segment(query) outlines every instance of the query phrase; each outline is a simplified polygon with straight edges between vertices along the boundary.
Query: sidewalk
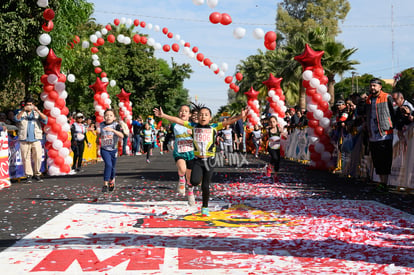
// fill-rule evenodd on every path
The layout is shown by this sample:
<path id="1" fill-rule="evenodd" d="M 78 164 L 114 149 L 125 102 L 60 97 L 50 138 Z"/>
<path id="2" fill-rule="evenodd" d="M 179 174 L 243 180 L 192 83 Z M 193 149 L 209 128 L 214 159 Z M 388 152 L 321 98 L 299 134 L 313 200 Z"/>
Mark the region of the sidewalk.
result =
<path id="1" fill-rule="evenodd" d="M 201 195 L 197 195 L 197 204 L 194 208 L 187 205 L 185 198 L 175 192 L 177 177 L 171 153 L 162 156 L 155 152 L 150 164 L 146 164 L 144 156 L 119 157 L 117 167 L 117 186 L 112 194 L 104 196 L 101 192 L 103 163 L 99 163 L 86 167 L 84 172 L 73 176 L 46 178 L 44 183 L 28 185 L 15 183 L 10 189 L 0 190 L 1 231 L 0 236 L 4 247 L 19 239 L 14 245 L 0 253 L 0 264 L 8 274 L 24 274 L 35 272 L 42 274 L 312 274 L 320 273 L 351 274 L 407 274 L 414 273 L 414 246 L 414 216 L 407 213 L 374 201 L 364 201 L 353 198 L 336 190 L 334 194 L 324 185 L 309 183 L 340 180 L 337 176 L 322 172 L 309 171 L 299 164 L 285 161 L 281 164 L 280 184 L 274 184 L 262 174 L 263 161 L 247 157 L 248 164 L 241 168 L 218 168 L 212 186 L 211 216 L 206 218 L 199 215 Z"/>

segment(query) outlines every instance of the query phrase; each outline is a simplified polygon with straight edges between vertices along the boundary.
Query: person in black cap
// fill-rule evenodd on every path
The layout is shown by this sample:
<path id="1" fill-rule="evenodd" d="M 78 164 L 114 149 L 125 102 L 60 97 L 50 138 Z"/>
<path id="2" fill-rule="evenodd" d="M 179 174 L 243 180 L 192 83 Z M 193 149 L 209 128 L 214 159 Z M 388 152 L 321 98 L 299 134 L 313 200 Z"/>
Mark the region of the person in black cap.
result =
<path id="1" fill-rule="evenodd" d="M 388 177 L 391 171 L 393 152 L 393 132 L 395 117 L 393 105 L 393 99 L 391 95 L 382 91 L 382 83 L 380 79 L 375 78 L 370 81 L 370 94 L 366 101 L 367 127 L 369 139 L 369 146 L 374 167 L 376 172 L 379 176 L 381 181 L 379 185 L 380 189 L 387 189 Z"/>

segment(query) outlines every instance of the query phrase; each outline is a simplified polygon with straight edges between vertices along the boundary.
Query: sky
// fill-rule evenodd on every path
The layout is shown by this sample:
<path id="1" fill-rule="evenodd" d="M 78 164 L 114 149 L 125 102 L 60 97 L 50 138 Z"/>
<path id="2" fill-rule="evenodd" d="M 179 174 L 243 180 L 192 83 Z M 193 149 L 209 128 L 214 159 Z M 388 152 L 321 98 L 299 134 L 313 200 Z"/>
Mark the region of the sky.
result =
<path id="1" fill-rule="evenodd" d="M 190 58 L 182 52 L 182 46 L 178 53 L 171 51 L 156 50 L 155 55 L 170 62 L 172 57 L 176 63 L 190 63 L 194 72 L 189 79 L 185 80 L 184 87 L 188 89 L 191 100 L 200 102 L 211 108 L 214 114 L 222 106 L 227 104 L 227 93 L 229 86 L 224 81 L 225 76 L 232 76 L 237 72 L 235 67 L 249 56 L 257 54 L 259 50 L 266 51 L 262 39 L 256 39 L 253 34 L 253 29 L 260 28 L 265 32 L 275 31 L 275 24 L 277 4 L 282 1 L 264 0 L 216 0 L 217 4 L 214 8 L 209 7 L 206 0 L 200 6 L 193 3 L 201 0 L 87 0 L 95 5 L 95 11 L 93 15 L 97 22 L 105 25 L 117 18 L 136 19 L 147 22 L 147 28 L 135 28 L 141 33 L 147 34 L 162 45 L 176 43 L 180 40 L 191 43 L 191 47 L 195 46 L 214 63 L 221 67 L 223 63 L 228 64 L 228 69 L 223 77 L 218 76 L 206 66 L 201 66 L 197 60 Z M 355 71 L 359 75 L 366 73 L 385 79 L 390 79 L 398 72 L 414 66 L 414 55 L 410 53 L 414 48 L 414 36 L 412 35 L 414 27 L 414 0 L 350 0 L 351 8 L 344 22 L 340 24 L 342 32 L 337 38 L 338 42 L 344 43 L 345 47 L 359 49 L 351 58 L 360 62 Z M 212 24 L 209 20 L 209 15 L 213 12 L 228 13 L 232 19 L 232 23 L 226 26 L 219 24 Z M 155 26 L 165 27 L 174 34 L 174 38 L 169 39 L 160 31 L 155 31 Z M 232 33 L 238 27 L 244 28 L 247 32 L 241 39 L 236 39 Z M 148 25 L 153 25 L 152 29 L 148 29 Z M 351 72 L 343 76 L 349 77 Z"/>

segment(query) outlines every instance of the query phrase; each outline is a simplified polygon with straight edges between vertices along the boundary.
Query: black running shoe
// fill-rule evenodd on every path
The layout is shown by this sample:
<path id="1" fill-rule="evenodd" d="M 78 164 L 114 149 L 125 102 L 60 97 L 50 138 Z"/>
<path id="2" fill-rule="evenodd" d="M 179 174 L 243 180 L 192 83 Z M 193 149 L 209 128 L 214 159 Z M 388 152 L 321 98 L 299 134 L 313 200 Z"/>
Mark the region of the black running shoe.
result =
<path id="1" fill-rule="evenodd" d="M 40 183 L 44 181 L 43 180 L 40 176 L 34 176 L 34 179 L 38 182 Z"/>
<path id="2" fill-rule="evenodd" d="M 110 180 L 108 184 L 108 191 L 111 192 L 114 190 L 115 186 L 115 178 L 111 180 Z"/>
<path id="3" fill-rule="evenodd" d="M 102 188 L 102 192 L 104 193 L 108 192 L 108 186 L 107 185 L 103 185 Z"/>

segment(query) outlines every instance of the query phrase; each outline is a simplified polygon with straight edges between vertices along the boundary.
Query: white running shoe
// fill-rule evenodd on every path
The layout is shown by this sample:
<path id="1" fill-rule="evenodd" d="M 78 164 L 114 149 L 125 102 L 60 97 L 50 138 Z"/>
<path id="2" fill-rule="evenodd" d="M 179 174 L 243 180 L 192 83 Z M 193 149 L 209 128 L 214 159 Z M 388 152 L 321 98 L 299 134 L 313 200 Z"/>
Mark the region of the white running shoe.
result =
<path id="1" fill-rule="evenodd" d="M 188 203 L 190 207 L 195 206 L 195 201 L 194 190 L 193 192 L 194 188 L 195 187 L 189 187 L 187 191 Z"/>
<path id="2" fill-rule="evenodd" d="M 182 195 L 185 195 L 185 186 L 186 182 L 185 177 L 180 177 L 177 187 L 177 192 Z"/>

